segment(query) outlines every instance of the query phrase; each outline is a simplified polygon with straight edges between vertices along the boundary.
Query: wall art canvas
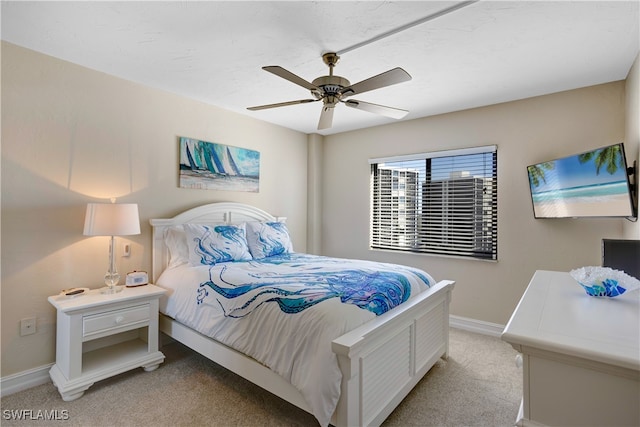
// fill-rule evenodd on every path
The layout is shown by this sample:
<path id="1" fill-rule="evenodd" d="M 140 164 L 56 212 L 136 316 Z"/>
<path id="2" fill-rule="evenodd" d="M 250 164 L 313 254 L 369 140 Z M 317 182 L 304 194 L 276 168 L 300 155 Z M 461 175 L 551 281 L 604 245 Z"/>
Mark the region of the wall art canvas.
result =
<path id="1" fill-rule="evenodd" d="M 219 190 L 232 191 L 259 192 L 259 173 L 260 155 L 258 151 L 198 140 L 184 137 L 180 137 L 180 171 L 179 184 L 181 188 Z"/>

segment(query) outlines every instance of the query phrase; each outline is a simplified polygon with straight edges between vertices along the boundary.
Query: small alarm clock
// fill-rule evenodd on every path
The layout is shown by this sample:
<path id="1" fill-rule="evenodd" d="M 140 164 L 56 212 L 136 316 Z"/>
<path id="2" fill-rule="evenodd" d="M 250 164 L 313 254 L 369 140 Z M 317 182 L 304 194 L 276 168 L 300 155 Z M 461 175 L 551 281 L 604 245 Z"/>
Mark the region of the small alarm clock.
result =
<path id="1" fill-rule="evenodd" d="M 147 272 L 141 271 L 135 271 L 127 273 L 125 283 L 127 287 L 132 287 L 146 285 L 148 284 L 148 276 Z"/>

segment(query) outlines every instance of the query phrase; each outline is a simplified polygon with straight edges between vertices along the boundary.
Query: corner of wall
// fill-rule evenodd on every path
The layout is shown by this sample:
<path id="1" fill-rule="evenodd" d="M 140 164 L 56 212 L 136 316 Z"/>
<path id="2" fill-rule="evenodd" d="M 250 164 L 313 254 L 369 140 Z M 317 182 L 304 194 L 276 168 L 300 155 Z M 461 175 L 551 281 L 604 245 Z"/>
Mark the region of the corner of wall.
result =
<path id="1" fill-rule="evenodd" d="M 628 162 L 631 163 L 636 159 L 638 168 L 634 177 L 637 187 L 640 180 L 640 51 L 637 55 L 625 81 L 625 148 L 627 152 Z M 623 234 L 624 238 L 633 239 L 640 239 L 640 220 L 635 222 L 625 221 L 623 228 Z M 636 193 L 636 202 L 640 198 Z"/>
<path id="2" fill-rule="evenodd" d="M 320 255 L 322 250 L 322 241 L 321 237 L 322 221 L 322 179 L 323 157 L 323 148 L 324 136 L 317 134 L 309 134 L 307 138 L 308 149 L 307 172 L 307 253 Z"/>

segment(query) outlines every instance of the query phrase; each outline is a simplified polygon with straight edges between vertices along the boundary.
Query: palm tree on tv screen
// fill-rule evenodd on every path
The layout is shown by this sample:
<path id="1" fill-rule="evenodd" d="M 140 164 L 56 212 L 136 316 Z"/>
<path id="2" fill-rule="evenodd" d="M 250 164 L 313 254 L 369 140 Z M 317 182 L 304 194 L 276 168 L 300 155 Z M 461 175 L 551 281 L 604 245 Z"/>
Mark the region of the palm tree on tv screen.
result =
<path id="1" fill-rule="evenodd" d="M 615 145 L 598 150 L 595 150 L 587 153 L 581 154 L 578 157 L 580 163 L 585 163 L 593 159 L 596 166 L 596 174 L 598 174 L 602 166 L 606 167 L 607 172 L 612 175 L 616 173 L 618 169 L 623 167 L 623 154 L 621 145 Z"/>
<path id="2" fill-rule="evenodd" d="M 538 187 L 540 185 L 541 181 L 546 183 L 545 170 L 554 170 L 555 166 L 554 162 L 547 162 L 536 165 L 530 166 L 529 165 L 528 170 L 531 182 L 533 183 L 534 187 Z"/>

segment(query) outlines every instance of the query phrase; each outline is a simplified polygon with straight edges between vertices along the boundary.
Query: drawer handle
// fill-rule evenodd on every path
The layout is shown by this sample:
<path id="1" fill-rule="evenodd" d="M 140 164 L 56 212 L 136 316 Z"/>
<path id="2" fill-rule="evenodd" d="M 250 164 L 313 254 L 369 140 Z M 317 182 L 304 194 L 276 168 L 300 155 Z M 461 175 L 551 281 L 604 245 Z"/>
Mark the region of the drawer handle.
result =
<path id="1" fill-rule="evenodd" d="M 117 325 L 122 323 L 125 319 L 124 316 L 119 316 L 115 318 L 115 322 Z"/>

